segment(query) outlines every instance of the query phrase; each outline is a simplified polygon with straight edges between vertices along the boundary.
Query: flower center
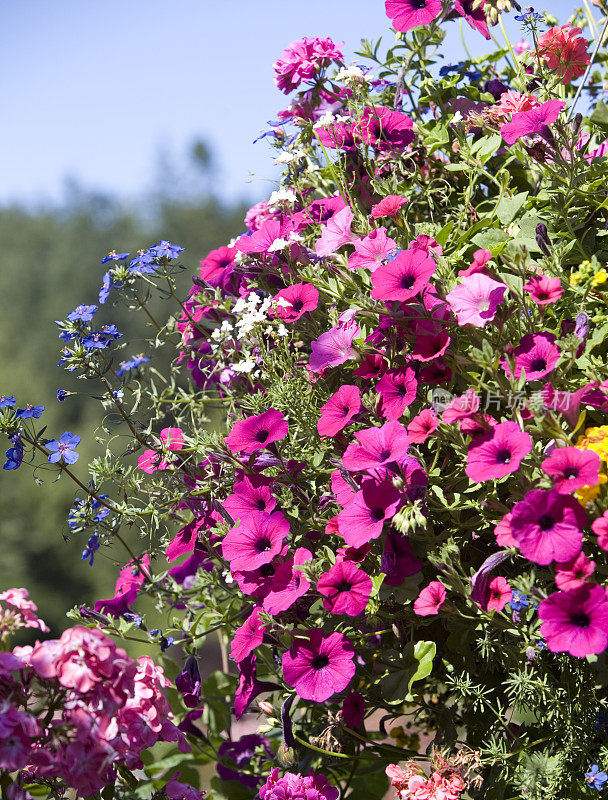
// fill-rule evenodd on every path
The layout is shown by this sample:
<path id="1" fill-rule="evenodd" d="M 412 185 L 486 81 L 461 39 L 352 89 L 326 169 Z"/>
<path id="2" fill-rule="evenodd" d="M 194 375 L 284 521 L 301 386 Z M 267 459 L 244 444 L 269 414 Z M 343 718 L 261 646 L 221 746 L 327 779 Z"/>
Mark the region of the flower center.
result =
<path id="1" fill-rule="evenodd" d="M 573 466 L 566 468 L 563 473 L 565 478 L 569 479 L 578 477 L 579 472 L 578 468 L 577 468 Z"/>
<path id="2" fill-rule="evenodd" d="M 344 579 L 336 586 L 336 590 L 338 593 L 347 592 L 351 591 L 352 587 L 352 584 L 345 579 Z"/>
<path id="3" fill-rule="evenodd" d="M 532 372 L 538 372 L 546 370 L 547 368 L 546 360 L 541 357 L 537 357 L 531 362 L 530 367 Z"/>
<path id="4" fill-rule="evenodd" d="M 391 451 L 388 449 L 384 449 L 379 453 L 378 457 L 379 461 L 385 462 L 389 459 L 391 455 Z"/>
<path id="5" fill-rule="evenodd" d="M 588 615 L 582 611 L 575 613 L 571 616 L 571 623 L 577 627 L 584 628 L 589 627 L 590 623 L 590 619 Z"/>
<path id="6" fill-rule="evenodd" d="M 413 287 L 415 280 L 414 276 L 411 274 L 406 274 L 401 277 L 400 285 L 402 289 L 410 289 Z M 424 2 L 422 6 L 424 8 Z"/>
<path id="7" fill-rule="evenodd" d="M 264 499 L 260 498 L 256 501 L 256 509 L 260 511 L 264 511 L 266 508 L 266 503 Z"/>
<path id="8" fill-rule="evenodd" d="M 410 4 L 412 9 L 417 10 L 421 10 L 425 8 L 426 6 L 426 0 L 410 0 Z"/>
<path id="9" fill-rule="evenodd" d="M 255 440 L 260 443 L 264 443 L 268 438 L 270 433 L 266 430 L 262 429 L 255 434 Z"/>
<path id="10" fill-rule="evenodd" d="M 538 521 L 538 525 L 540 529 L 544 531 L 548 530 L 553 527 L 554 521 L 552 517 L 548 514 L 542 514 Z"/>
<path id="11" fill-rule="evenodd" d="M 377 523 L 384 519 L 385 514 L 383 508 L 378 507 L 370 510 L 370 516 L 373 521 Z"/>
<path id="12" fill-rule="evenodd" d="M 490 307 L 490 302 L 486 299 L 481 299 L 478 303 L 478 310 L 481 311 L 488 311 Z"/>
<path id="13" fill-rule="evenodd" d="M 497 463 L 509 464 L 511 459 L 512 454 L 510 450 L 503 448 L 497 453 L 496 458 Z"/>
<path id="14" fill-rule="evenodd" d="M 323 654 L 319 654 L 312 660 L 312 665 L 313 669 L 319 670 L 325 668 L 329 663 L 329 659 L 327 655 Z"/>
<path id="15" fill-rule="evenodd" d="M 302 310 L 304 304 L 302 299 L 297 299 L 293 302 L 292 306 L 293 310 L 297 312 L 301 310 Z"/>
<path id="16" fill-rule="evenodd" d="M 260 553 L 268 551 L 271 547 L 271 540 L 267 537 L 263 537 L 256 542 L 255 546 L 256 550 Z"/>

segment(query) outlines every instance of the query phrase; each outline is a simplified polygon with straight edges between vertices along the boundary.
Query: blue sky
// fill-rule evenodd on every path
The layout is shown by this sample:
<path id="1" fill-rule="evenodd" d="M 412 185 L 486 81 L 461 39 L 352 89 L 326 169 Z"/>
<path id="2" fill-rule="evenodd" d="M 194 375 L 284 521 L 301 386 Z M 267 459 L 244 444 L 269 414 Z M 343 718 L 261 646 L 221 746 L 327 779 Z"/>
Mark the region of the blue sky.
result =
<path id="1" fill-rule="evenodd" d="M 257 199 L 270 193 L 273 168 L 266 142 L 252 143 L 257 134 L 287 101 L 273 85 L 272 62 L 287 43 L 304 35 L 330 35 L 337 42 L 345 41 L 349 61 L 362 37 L 392 39 L 382 0 L 222 0 L 51 0 L 4 1 L 0 7 L 0 27 L 4 33 L 0 57 L 4 122 L 0 129 L 0 205 L 14 200 L 27 203 L 61 199 L 65 178 L 71 175 L 85 186 L 129 198 L 157 183 L 160 150 L 180 159 L 192 141 L 202 137 L 212 146 L 218 164 L 216 194 L 227 200 L 239 198 Z M 447 63 L 461 57 L 458 25 L 454 23 L 444 51 Z M 465 25 L 467 43 L 472 52 L 484 52 L 486 41 Z M 554 0 L 550 10 L 564 20 L 573 5 L 565 0 Z M 516 39 L 520 37 L 515 23 L 510 26 Z M 248 184 L 249 171 L 256 173 Z"/>

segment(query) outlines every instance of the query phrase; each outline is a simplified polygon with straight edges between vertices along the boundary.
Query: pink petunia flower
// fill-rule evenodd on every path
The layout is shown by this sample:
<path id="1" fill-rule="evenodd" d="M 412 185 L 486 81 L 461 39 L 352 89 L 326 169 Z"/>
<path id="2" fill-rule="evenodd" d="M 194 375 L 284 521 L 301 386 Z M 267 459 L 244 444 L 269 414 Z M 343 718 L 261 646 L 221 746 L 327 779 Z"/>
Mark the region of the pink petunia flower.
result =
<path id="1" fill-rule="evenodd" d="M 348 324 L 338 324 L 322 335 L 311 343 L 311 353 L 309 365 L 312 372 L 319 372 L 328 367 L 340 365 L 355 355 L 355 351 L 352 346 L 352 342 L 361 332 L 359 327 L 355 322 Z"/>
<path id="2" fill-rule="evenodd" d="M 254 512 L 264 512 L 271 513 L 276 506 L 276 500 L 269 489 L 273 479 L 260 475 L 244 475 L 242 481 L 237 481 L 233 487 L 233 494 L 229 495 L 223 502 L 223 506 L 235 520 L 242 519 L 247 515 Z"/>
<path id="3" fill-rule="evenodd" d="M 371 297 L 378 300 L 400 301 L 404 302 L 416 296 L 428 283 L 436 268 L 435 261 L 419 249 L 412 249 L 399 252 L 393 260 L 378 267 L 372 275 L 372 286 Z"/>
<path id="4" fill-rule="evenodd" d="M 246 658 L 263 642 L 263 638 L 266 627 L 260 620 L 259 616 L 261 608 L 255 606 L 250 615 L 240 627 L 235 631 L 232 642 L 230 655 L 233 660 L 238 663 Z"/>
<path id="5" fill-rule="evenodd" d="M 500 576 L 491 580 L 488 587 L 489 595 L 485 607 L 486 610 L 500 612 L 508 602 L 512 599 L 513 595 L 511 588 L 509 584 L 504 577 Z"/>
<path id="6" fill-rule="evenodd" d="M 230 562 L 231 570 L 254 570 L 265 564 L 270 563 L 282 550 L 284 538 L 289 534 L 289 523 L 281 512 L 276 511 L 271 514 L 263 512 L 255 512 L 249 515 L 242 521 L 240 526 L 230 529 L 222 541 L 222 553 L 225 559 Z"/>
<path id="7" fill-rule="evenodd" d="M 430 256 L 433 254 L 442 255 L 443 249 L 441 245 L 432 237 L 425 234 L 419 234 L 416 238 L 410 241 L 408 245 L 408 249 L 421 250 Z M 435 295 L 434 298 L 437 302 L 441 302 Z M 425 298 L 425 304 L 428 299 L 429 298 Z M 426 307 L 430 310 L 429 306 Z"/>
<path id="8" fill-rule="evenodd" d="M 513 114 L 512 121 L 502 125 L 500 130 L 504 140 L 508 145 L 512 145 L 519 139 L 525 136 L 542 133 L 544 128 L 557 120 L 560 112 L 566 105 L 565 101 L 553 99 L 546 102 L 532 109 Z"/>
<path id="9" fill-rule="evenodd" d="M 297 321 L 306 312 L 315 310 L 318 306 L 319 294 L 318 290 L 310 283 L 298 283 L 290 285 L 286 288 L 281 290 L 274 296 L 273 301 L 276 307 L 274 312 L 276 316 L 284 321 L 289 323 Z"/>
<path id="10" fill-rule="evenodd" d="M 282 93 L 288 94 L 299 86 L 302 81 L 312 81 L 319 72 L 333 61 L 342 64 L 343 56 L 338 46 L 330 38 L 304 37 L 290 43 L 282 52 L 273 66 L 275 77 L 275 83 Z"/>
<path id="11" fill-rule="evenodd" d="M 348 545 L 356 548 L 360 547 L 372 539 L 378 538 L 382 533 L 384 522 L 394 516 L 403 501 L 403 497 L 390 480 L 386 480 L 377 483 L 373 480 L 365 480 L 362 485 L 362 489 L 356 493 L 353 499 L 343 511 L 337 517 L 338 529 Z"/>
<path id="12" fill-rule="evenodd" d="M 546 642 L 548 649 L 554 652 L 567 652 L 576 657 L 583 657 L 604 652 L 608 646 L 608 602 L 605 590 L 600 585 L 586 584 L 576 589 L 555 592 L 540 603 L 537 614 L 541 620 L 540 634 Z"/>
<path id="13" fill-rule="evenodd" d="M 554 449 L 550 456 L 543 461 L 541 467 L 546 474 L 553 477 L 555 491 L 561 494 L 569 494 L 584 486 L 592 486 L 598 483 L 601 463 L 599 455 L 591 450 L 584 450 L 574 447 L 563 447 Z"/>
<path id="14" fill-rule="evenodd" d="M 510 524 L 512 516 L 512 512 L 508 512 L 495 526 L 494 531 L 497 544 L 502 547 L 517 547 L 518 545 L 512 534 Z"/>
<path id="15" fill-rule="evenodd" d="M 432 408 L 427 408 L 411 419 L 407 426 L 407 431 L 410 442 L 417 444 L 425 442 L 435 431 L 439 426 L 439 420 Z"/>
<path id="16" fill-rule="evenodd" d="M 589 43 L 581 34 L 582 32 L 580 28 L 568 24 L 557 27 L 553 27 L 538 37 L 538 52 L 545 62 L 548 68 L 556 73 L 564 86 L 574 79 L 582 75 L 590 61 L 590 56 L 587 51 Z"/>
<path id="17" fill-rule="evenodd" d="M 565 562 L 576 556 L 581 550 L 583 539 L 583 528 L 587 520 L 587 515 L 578 502 L 553 490 L 536 489 L 528 492 L 525 498 L 514 506 L 510 523 L 511 533 L 524 557 L 538 564 L 546 565 L 554 561 Z"/>
<path id="18" fill-rule="evenodd" d="M 514 349 L 513 354 L 515 358 L 515 368 L 513 373 L 510 365 L 506 359 L 501 359 L 500 364 L 509 378 L 519 379 L 524 368 L 527 380 L 536 380 L 549 374 L 556 366 L 561 354 L 558 346 L 554 344 L 555 336 L 547 331 L 539 334 L 527 334 L 522 337 L 518 346 Z"/>
<path id="19" fill-rule="evenodd" d="M 256 451 L 284 438 L 288 432 L 288 425 L 287 421 L 281 412 L 271 408 L 267 411 L 235 423 L 225 442 L 232 453 L 242 452 L 246 454 L 250 454 Z"/>
<path id="20" fill-rule="evenodd" d="M 263 600 L 263 606 L 265 611 L 270 614 L 275 615 L 290 608 L 299 598 L 306 594 L 311 584 L 306 578 L 303 572 L 297 568 L 312 559 L 312 554 L 307 548 L 298 548 L 295 552 L 293 558 L 286 561 L 277 567 L 270 591 Z"/>
<path id="21" fill-rule="evenodd" d="M 385 217 L 396 217 L 402 206 L 409 202 L 409 199 L 399 195 L 388 195 L 371 208 L 371 216 L 375 219 L 379 219 Z"/>
<path id="22" fill-rule="evenodd" d="M 321 416 L 317 424 L 318 435 L 332 437 L 344 429 L 361 410 L 360 390 L 357 386 L 346 384 L 341 386 L 338 390 L 323 406 L 321 410 Z"/>
<path id="23" fill-rule="evenodd" d="M 596 535 L 598 540 L 597 542 L 598 546 L 604 550 L 608 550 L 608 511 L 605 511 L 603 515 L 594 520 L 591 525 L 592 530 Z"/>
<path id="24" fill-rule="evenodd" d="M 473 261 L 467 269 L 458 271 L 458 276 L 465 277 L 478 273 L 483 272 L 487 263 L 493 258 L 491 251 L 483 249 L 477 249 L 473 255 Z"/>
<path id="25" fill-rule="evenodd" d="M 403 414 L 406 408 L 414 402 L 416 398 L 418 385 L 414 370 L 408 366 L 387 371 L 376 385 L 376 392 L 382 397 L 381 411 L 382 416 L 389 420 L 399 419 Z"/>
<path id="26" fill-rule="evenodd" d="M 414 603 L 413 609 L 416 614 L 420 616 L 437 615 L 446 598 L 446 588 L 440 581 L 433 581 L 422 589 Z"/>
<path id="27" fill-rule="evenodd" d="M 256 232 L 242 235 L 237 241 L 235 245 L 236 249 L 241 252 L 247 254 L 263 254 L 267 253 L 274 243 L 279 239 L 283 240 L 288 238 L 294 227 L 290 220 L 277 220 L 271 219 L 264 222 Z"/>
<path id="28" fill-rule="evenodd" d="M 595 570 L 596 563 L 587 557 L 582 550 L 576 557 L 565 563 L 559 563 L 555 565 L 556 572 L 555 577 L 555 581 L 557 586 L 560 590 L 565 591 L 578 588 L 584 584 L 586 580 Z"/>
<path id="29" fill-rule="evenodd" d="M 462 395 L 455 398 L 448 403 L 445 408 L 442 415 L 442 422 L 448 424 L 474 416 L 479 411 L 480 405 L 480 398 L 475 389 L 471 387 Z"/>
<path id="30" fill-rule="evenodd" d="M 441 12 L 441 0 L 385 0 L 385 6 L 386 14 L 392 21 L 393 27 L 398 31 L 405 32 L 417 27 L 428 24 L 438 16 Z"/>
<path id="31" fill-rule="evenodd" d="M 538 305 L 547 305 L 555 302 L 563 295 L 563 289 L 559 278 L 551 278 L 545 275 L 532 276 L 529 281 L 523 285 L 524 290 L 529 294 L 534 303 Z"/>
<path id="32" fill-rule="evenodd" d="M 532 451 L 532 441 L 530 436 L 522 430 L 516 422 L 506 421 L 494 426 L 491 431 L 476 437 L 470 444 L 467 457 L 466 475 L 473 481 L 477 482 L 498 479 L 517 471 L 524 457 Z"/>
<path id="33" fill-rule="evenodd" d="M 495 317 L 498 305 L 503 302 L 504 294 L 507 289 L 506 284 L 496 281 L 481 273 L 477 273 L 462 278 L 461 284 L 447 294 L 446 298 L 452 310 L 456 314 L 459 325 L 471 324 L 477 327 L 484 327 L 487 321 L 492 321 Z"/>
<path id="34" fill-rule="evenodd" d="M 355 433 L 354 437 L 357 441 L 348 446 L 343 456 L 343 465 L 347 470 L 356 471 L 375 469 L 400 460 L 407 455 L 408 443 L 407 431 L 398 421 L 389 421 L 382 426 L 369 428 Z"/>
<path id="35" fill-rule="evenodd" d="M 351 616 L 356 616 L 365 610 L 373 587 L 371 579 L 366 573 L 352 562 L 343 560 L 334 565 L 320 577 L 317 583 L 317 590 L 323 597 L 324 608 L 334 614 L 343 614 Z"/>
<path id="36" fill-rule="evenodd" d="M 360 268 L 366 268 L 373 272 L 379 267 L 383 260 L 388 257 L 393 250 L 397 248 L 396 242 L 388 237 L 385 228 L 381 227 L 372 231 L 368 236 L 354 241 L 355 252 L 351 254 L 348 260 L 348 269 L 353 270 Z"/>
<path id="37" fill-rule="evenodd" d="M 200 271 L 200 278 L 213 287 L 226 285 L 227 281 L 233 270 L 235 263 L 234 259 L 238 251 L 235 247 L 229 247 L 223 246 L 210 251 L 206 258 L 200 261 L 201 266 Z"/>
<path id="38" fill-rule="evenodd" d="M 335 632 L 326 637 L 319 628 L 295 634 L 291 648 L 282 657 L 284 679 L 288 685 L 293 687 L 302 699 L 323 702 L 336 693 L 346 688 L 356 671 L 354 660 L 354 648 L 350 640 L 341 633 Z"/>
<path id="39" fill-rule="evenodd" d="M 352 243 L 355 237 L 351 229 L 351 225 L 354 218 L 353 213 L 348 206 L 337 213 L 323 226 L 321 236 L 315 243 L 315 251 L 317 256 L 321 257 L 325 257 L 333 253 L 343 245 L 348 243 Z"/>

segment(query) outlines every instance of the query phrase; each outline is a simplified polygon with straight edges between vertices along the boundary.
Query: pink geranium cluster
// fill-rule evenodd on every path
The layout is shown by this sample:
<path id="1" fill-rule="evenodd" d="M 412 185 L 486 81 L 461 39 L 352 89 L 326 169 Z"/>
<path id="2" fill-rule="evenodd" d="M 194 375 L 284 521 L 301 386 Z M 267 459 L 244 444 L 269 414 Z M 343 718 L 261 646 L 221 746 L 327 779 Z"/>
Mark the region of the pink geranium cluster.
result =
<path id="1" fill-rule="evenodd" d="M 259 791 L 259 800 L 299 800 L 304 798 L 308 800 L 337 800 L 339 793 L 337 788 L 330 785 L 323 775 L 312 773 L 306 776 L 299 774 L 287 772 L 280 778 L 278 768 L 273 768 L 266 782 Z"/>
<path id="2" fill-rule="evenodd" d="M 581 34 L 581 29 L 569 24 L 553 27 L 538 37 L 538 51 L 549 69 L 554 71 L 564 85 L 583 74 L 590 61 L 590 56 L 587 51 L 589 43 Z"/>
<path id="3" fill-rule="evenodd" d="M 456 771 L 435 771 L 427 778 L 421 768 L 412 762 L 408 762 L 404 768 L 393 764 L 386 767 L 386 773 L 390 780 L 392 786 L 396 791 L 395 800 L 459 800 L 466 786 L 461 775 Z"/>
<path id="4" fill-rule="evenodd" d="M 43 632 L 48 632 L 49 628 L 37 615 L 37 606 L 29 597 L 28 591 L 23 588 L 13 588 L 0 593 L 0 641 L 5 642 L 18 630 L 25 628 L 37 629 Z"/>
<path id="5" fill-rule="evenodd" d="M 134 661 L 126 652 L 98 630 L 78 626 L 65 630 L 58 640 L 39 641 L 32 647 L 16 647 L 13 655 L 3 653 L 0 662 L 4 698 L 0 704 L 0 769 L 22 770 L 27 766 L 27 777 L 45 780 L 59 779 L 83 796 L 90 796 L 112 781 L 120 764 L 133 768 L 142 768 L 141 753 L 159 741 L 176 742 L 183 753 L 191 750 L 183 735 L 172 721 L 173 714 L 162 690 L 171 685 L 161 669 L 146 655 Z M 20 710 L 19 706 L 36 708 L 35 714 Z"/>
<path id="6" fill-rule="evenodd" d="M 275 74 L 275 83 L 280 90 L 287 94 L 294 90 L 304 81 L 308 82 L 314 80 L 322 70 L 333 62 L 342 63 L 343 57 L 339 47 L 328 37 L 324 38 L 314 37 L 304 37 L 293 42 L 285 48 L 273 66 Z"/>

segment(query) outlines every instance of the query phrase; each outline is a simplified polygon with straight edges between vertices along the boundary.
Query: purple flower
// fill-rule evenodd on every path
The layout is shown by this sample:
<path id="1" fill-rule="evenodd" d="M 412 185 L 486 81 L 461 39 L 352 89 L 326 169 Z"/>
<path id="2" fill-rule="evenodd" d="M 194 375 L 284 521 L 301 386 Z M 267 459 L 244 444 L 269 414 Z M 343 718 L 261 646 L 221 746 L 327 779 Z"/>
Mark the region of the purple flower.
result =
<path id="1" fill-rule="evenodd" d="M 22 419 L 35 418 L 37 419 L 40 418 L 45 408 L 43 405 L 35 406 L 28 403 L 24 409 L 17 409 L 16 416 Z"/>
<path id="2" fill-rule="evenodd" d="M 283 777 L 279 777 L 279 768 L 273 768 L 264 786 L 260 789 L 259 796 L 260 800 L 318 800 L 337 800 L 339 793 L 337 788 L 331 786 L 323 775 L 312 773 L 307 776 L 303 776 L 299 773 L 286 773 Z"/>
<path id="3" fill-rule="evenodd" d="M 67 319 L 72 322 L 83 322 L 83 323 L 91 321 L 98 308 L 98 305 L 86 305 L 82 304 L 82 305 L 77 306 L 75 310 L 67 315 Z"/>
<path id="4" fill-rule="evenodd" d="M 187 708 L 196 708 L 200 702 L 201 696 L 201 678 L 198 666 L 197 659 L 193 656 L 189 656 L 182 671 L 178 675 L 175 680 L 175 684 L 177 689 L 182 695 L 184 703 Z"/>
<path id="5" fill-rule="evenodd" d="M 138 368 L 141 364 L 149 362 L 151 359 L 142 354 L 138 354 L 125 361 L 121 362 L 117 371 L 116 369 L 116 375 L 120 377 L 130 371 Z"/>
<path id="6" fill-rule="evenodd" d="M 48 459 L 50 463 L 56 463 L 62 459 L 66 464 L 73 464 L 78 460 L 79 456 L 75 449 L 79 444 L 81 440 L 80 436 L 73 434 L 69 432 L 65 432 L 59 437 L 59 441 L 54 439 L 47 442 L 45 446 L 50 453 Z"/>
<path id="7" fill-rule="evenodd" d="M 11 408 L 15 406 L 17 401 L 15 396 L 0 395 L 0 409 L 7 408 Z"/>
<path id="8" fill-rule="evenodd" d="M 360 334 L 360 328 L 356 323 L 352 322 L 348 324 L 338 324 L 322 335 L 311 343 L 312 352 L 309 363 L 310 369 L 314 372 L 319 372 L 328 367 L 341 365 L 355 354 L 352 344 L 353 340 Z"/>
<path id="9" fill-rule="evenodd" d="M 264 737 L 258 734 L 246 734 L 237 741 L 228 741 L 221 744 L 218 750 L 218 757 L 223 760 L 217 762 L 217 771 L 222 781 L 237 781 L 249 788 L 258 787 L 262 778 L 249 770 L 255 769 L 259 760 L 266 761 L 274 757 L 269 741 Z M 223 759 L 233 763 L 233 767 L 225 766 Z"/>
<path id="10" fill-rule="evenodd" d="M 108 253 L 108 255 L 102 258 L 100 262 L 102 265 L 111 261 L 121 261 L 126 259 L 130 255 L 128 252 L 122 253 L 117 254 L 115 250 L 113 250 Z"/>
<path id="11" fill-rule="evenodd" d="M 161 257 L 165 257 L 173 259 L 178 257 L 179 253 L 184 252 L 184 248 L 178 245 L 172 244 L 166 240 L 161 240 L 159 244 L 150 248 L 149 252 L 155 257 L 159 258 Z"/>

